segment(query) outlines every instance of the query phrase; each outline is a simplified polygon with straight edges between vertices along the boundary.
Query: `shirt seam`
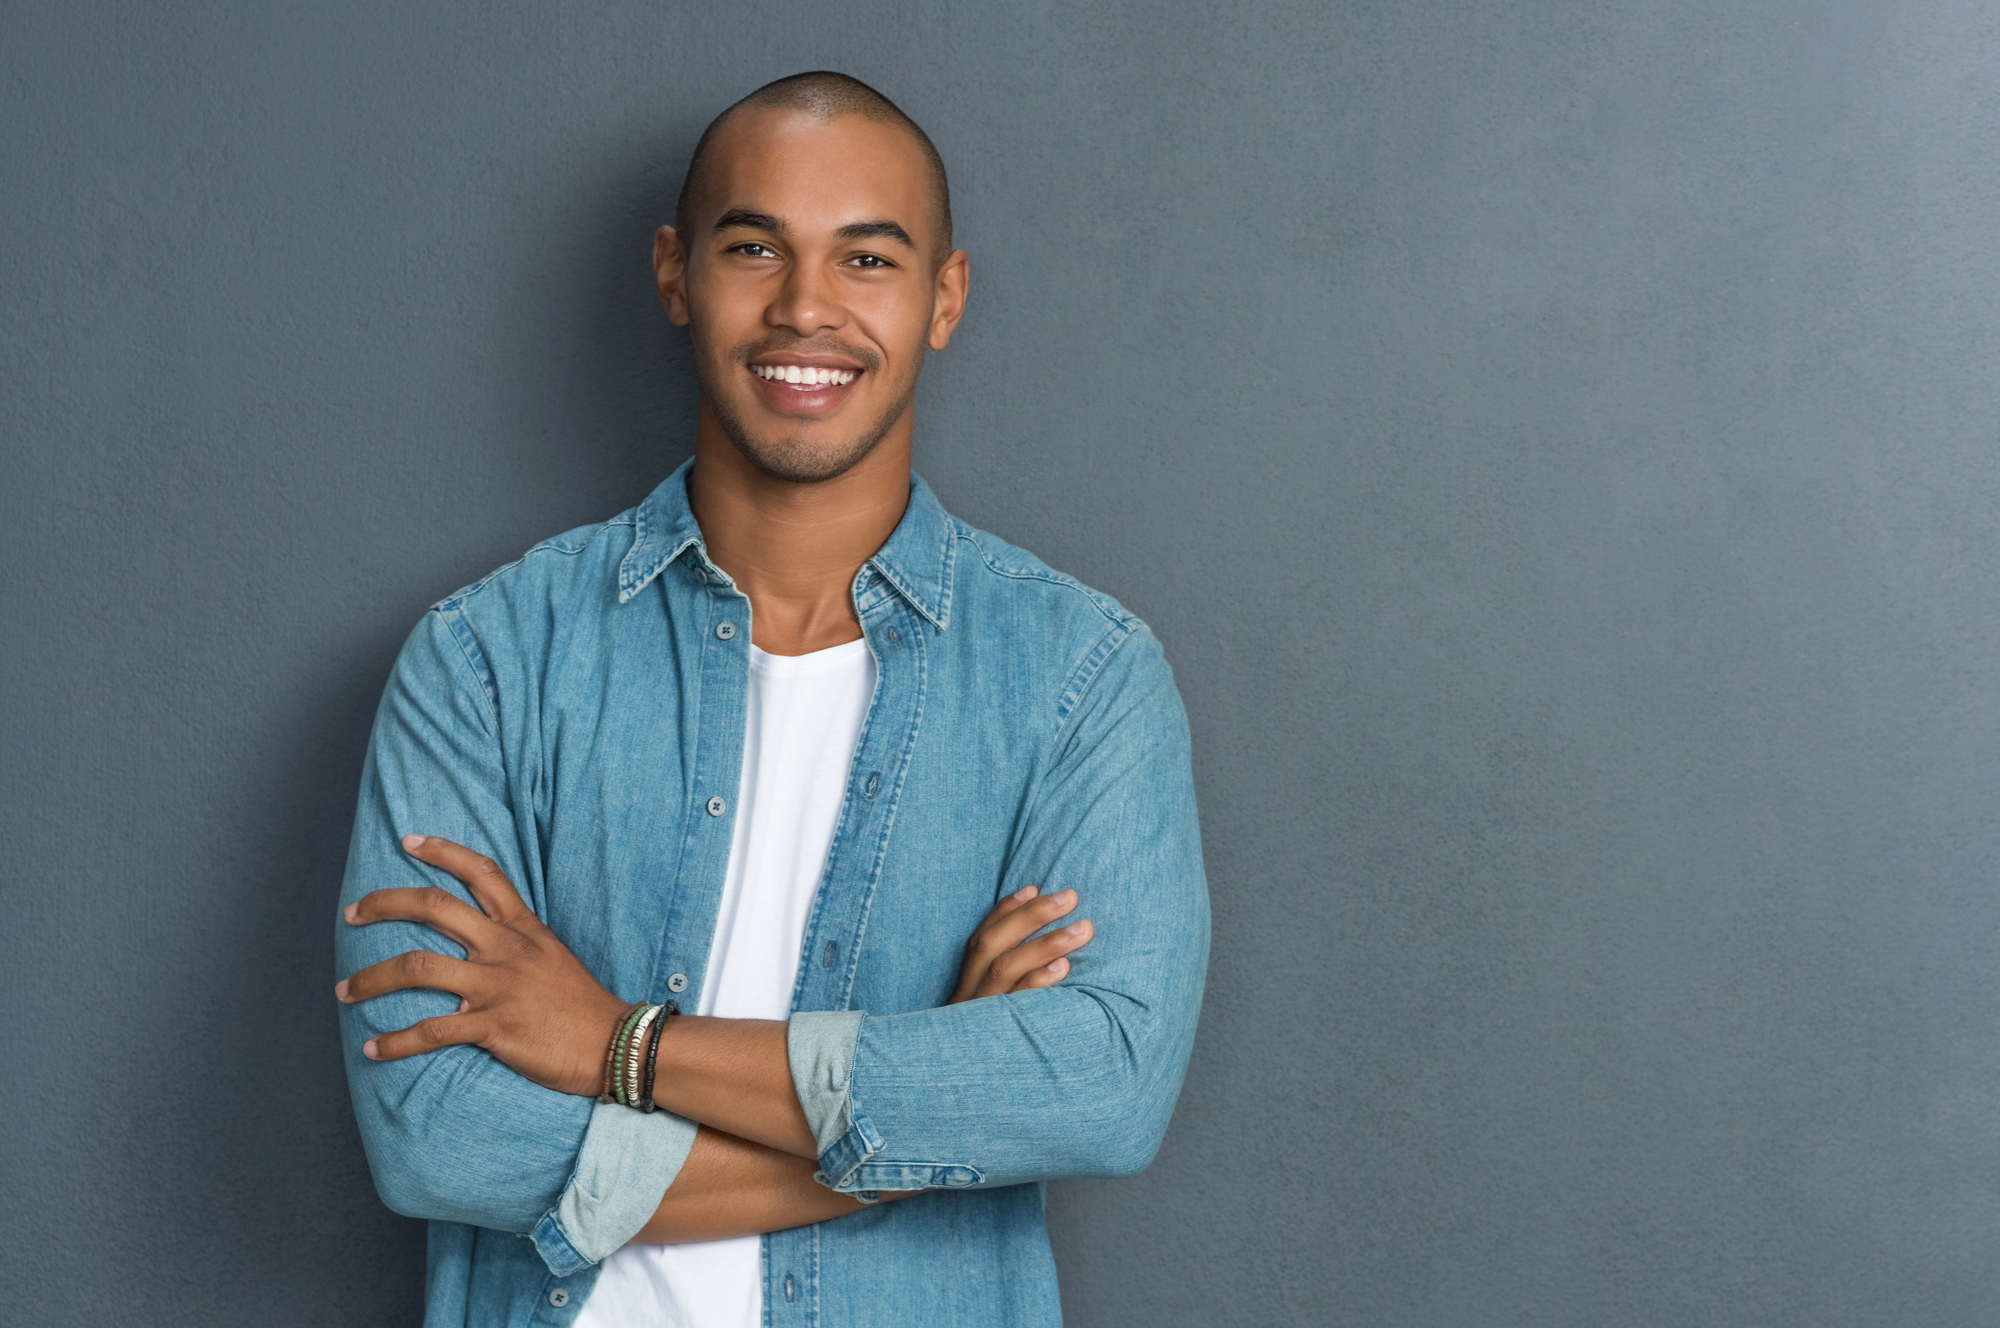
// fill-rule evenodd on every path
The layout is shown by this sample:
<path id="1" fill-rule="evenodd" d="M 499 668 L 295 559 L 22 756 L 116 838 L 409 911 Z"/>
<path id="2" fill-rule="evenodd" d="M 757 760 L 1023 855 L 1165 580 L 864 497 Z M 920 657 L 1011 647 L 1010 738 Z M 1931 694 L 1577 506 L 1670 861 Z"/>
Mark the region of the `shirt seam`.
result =
<path id="1" fill-rule="evenodd" d="M 1082 659 L 1066 682 L 1058 703 L 1057 724 L 1050 741 L 1053 747 L 1066 728 L 1067 721 L 1101 675 L 1105 666 L 1120 646 L 1137 634 L 1143 625 L 1135 619 L 1120 623 L 1102 637 Z"/>
<path id="2" fill-rule="evenodd" d="M 470 626 L 462 621 L 462 615 L 455 609 L 448 612 L 442 608 L 432 609 L 445 624 L 459 650 L 462 663 L 472 674 L 478 686 L 478 692 L 485 702 L 489 722 L 489 733 L 497 733 L 500 727 L 497 688 L 484 656 L 471 632 Z"/>
<path id="3" fill-rule="evenodd" d="M 1026 568 L 1005 566 L 999 563 L 979 538 L 980 532 L 968 527 L 961 529 L 959 537 L 974 543 L 985 566 L 996 575 L 1015 580 L 1039 581 L 1069 590 L 1080 596 L 1113 624 L 1135 625 L 1140 621 L 1129 611 L 1117 606 L 1105 596 L 1072 577 L 1050 568 Z"/>
<path id="4" fill-rule="evenodd" d="M 474 582 L 439 601 L 431 607 L 440 610 L 456 609 L 479 593 L 491 582 L 525 563 L 539 553 L 551 552 L 571 556 L 587 552 L 600 536 L 615 527 L 637 527 L 637 517 L 622 513 L 591 528 L 591 535 L 579 544 L 570 547 L 563 544 L 564 535 L 551 537 L 533 546 L 519 557 L 492 570 Z"/>

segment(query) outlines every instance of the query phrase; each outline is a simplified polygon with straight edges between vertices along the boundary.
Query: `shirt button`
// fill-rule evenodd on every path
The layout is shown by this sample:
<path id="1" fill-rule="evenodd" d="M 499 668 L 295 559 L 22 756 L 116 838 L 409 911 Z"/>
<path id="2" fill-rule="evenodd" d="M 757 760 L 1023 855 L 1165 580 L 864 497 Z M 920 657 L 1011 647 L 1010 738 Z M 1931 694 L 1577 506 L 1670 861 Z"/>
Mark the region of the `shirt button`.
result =
<path id="1" fill-rule="evenodd" d="M 670 975 L 667 981 L 667 988 L 674 993 L 684 992 L 689 982 L 685 974 L 676 972 Z"/>
<path id="2" fill-rule="evenodd" d="M 898 629 L 892 626 L 887 629 L 887 638 L 890 643 L 894 644 L 900 642 L 900 635 Z"/>
<path id="3" fill-rule="evenodd" d="M 548 1295 L 548 1303 L 552 1306 L 558 1308 L 566 1306 L 571 1295 L 566 1288 L 558 1287 L 551 1290 Z"/>
<path id="4" fill-rule="evenodd" d="M 733 623 L 726 621 L 716 625 L 715 634 L 719 639 L 726 641 L 732 639 L 737 629 Z"/>
<path id="5" fill-rule="evenodd" d="M 726 809 L 726 802 L 719 796 L 713 796 L 706 802 L 706 811 L 712 816 L 721 816 Z"/>

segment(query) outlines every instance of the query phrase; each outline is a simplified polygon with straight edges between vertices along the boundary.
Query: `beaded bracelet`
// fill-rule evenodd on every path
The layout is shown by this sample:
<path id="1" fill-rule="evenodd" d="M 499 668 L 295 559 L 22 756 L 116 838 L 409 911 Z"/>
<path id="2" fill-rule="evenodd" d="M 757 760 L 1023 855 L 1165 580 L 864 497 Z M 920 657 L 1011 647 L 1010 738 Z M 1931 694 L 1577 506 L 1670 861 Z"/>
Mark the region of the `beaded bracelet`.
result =
<path id="1" fill-rule="evenodd" d="M 615 1101 L 614 1090 L 614 1078 L 615 1058 L 618 1042 L 618 1033 L 622 1030 L 625 1023 L 641 1006 L 635 1004 L 627 1009 L 614 1024 L 614 1033 L 608 1044 L 601 1081 L 599 1102 L 608 1104 Z"/>
<path id="2" fill-rule="evenodd" d="M 646 1043 L 651 1026 L 657 1019 L 660 1007 L 650 1005 L 640 1017 L 626 1041 L 621 1060 L 622 1104 L 632 1108 L 638 1108 L 642 1066 L 640 1052 Z"/>
<path id="3" fill-rule="evenodd" d="M 647 1048 L 642 1097 L 639 1109 L 649 1114 L 657 1108 L 653 1096 L 655 1087 L 658 1049 L 661 1036 L 669 1019 L 681 1013 L 677 1002 L 670 999 L 660 1007 L 660 1013 L 654 1023 Z"/>
<path id="4" fill-rule="evenodd" d="M 638 1057 L 650 1024 L 656 1016 L 658 1007 L 649 1004 L 637 1020 L 626 1038 L 620 1053 L 620 1082 L 623 1104 L 629 1107 L 636 1107 L 639 1086 Z"/>
<path id="5" fill-rule="evenodd" d="M 631 1008 L 615 1030 L 611 1046 L 612 1067 L 610 1088 L 612 1101 L 624 1105 L 625 1099 L 623 1088 L 623 1051 L 638 1020 L 652 1006 L 642 1002 Z"/>

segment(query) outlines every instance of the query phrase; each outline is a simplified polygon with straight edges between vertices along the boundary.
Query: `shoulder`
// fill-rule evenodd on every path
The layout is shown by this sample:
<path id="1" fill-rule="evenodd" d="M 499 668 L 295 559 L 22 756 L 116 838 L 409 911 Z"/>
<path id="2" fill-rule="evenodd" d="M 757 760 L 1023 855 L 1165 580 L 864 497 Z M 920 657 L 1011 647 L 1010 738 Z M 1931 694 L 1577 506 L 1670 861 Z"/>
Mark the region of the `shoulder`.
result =
<path id="1" fill-rule="evenodd" d="M 569 646 L 594 640 L 616 606 L 618 565 L 636 539 L 636 508 L 602 522 L 576 528 L 540 542 L 515 559 L 433 604 L 413 633 L 403 663 L 411 668 L 413 650 L 457 658 L 465 675 L 474 680 L 497 707 L 510 679 L 519 682 L 543 670 Z"/>
<path id="2" fill-rule="evenodd" d="M 1106 629 L 1130 634 L 1144 625 L 1115 599 L 1046 564 L 1039 557 L 989 532 L 983 531 L 955 519 L 961 574 L 969 583 L 964 589 L 972 596 L 1029 606 L 1076 621 L 1080 630 Z"/>
<path id="3" fill-rule="evenodd" d="M 991 648 L 1036 659 L 1046 685 L 1055 689 L 1058 726 L 1093 693 L 1103 694 L 1108 684 L 1121 691 L 1142 677 L 1171 678 L 1158 643 L 1143 621 L 1110 595 L 1052 567 L 1031 552 L 953 518 L 957 530 L 954 619 Z"/>
<path id="4" fill-rule="evenodd" d="M 602 522 L 581 526 L 537 543 L 519 557 L 433 604 L 433 610 L 447 615 L 500 609 L 502 603 L 520 600 L 548 602 L 568 598 L 585 589 L 592 578 L 599 580 L 598 591 L 616 598 L 615 569 L 636 538 L 638 515 L 636 507 Z"/>

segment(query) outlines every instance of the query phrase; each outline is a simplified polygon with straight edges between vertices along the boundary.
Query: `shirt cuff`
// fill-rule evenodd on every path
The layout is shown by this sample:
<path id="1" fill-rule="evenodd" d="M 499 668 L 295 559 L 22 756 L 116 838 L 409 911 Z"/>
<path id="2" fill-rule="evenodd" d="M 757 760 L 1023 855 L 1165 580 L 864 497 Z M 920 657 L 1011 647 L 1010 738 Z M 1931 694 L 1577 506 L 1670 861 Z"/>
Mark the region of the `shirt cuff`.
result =
<path id="1" fill-rule="evenodd" d="M 860 1158 L 848 1154 L 874 1155 L 882 1146 L 864 1117 L 857 1122 L 851 1091 L 854 1051 L 865 1011 L 795 1012 L 787 1030 L 788 1058 L 795 1090 L 820 1155 L 821 1170 L 814 1178 L 820 1183 L 870 1201 L 873 1197 L 848 1184 Z"/>
<path id="2" fill-rule="evenodd" d="M 699 1126 L 694 1122 L 665 1111 L 646 1113 L 616 1104 L 598 1103 L 593 1110 L 573 1176 L 554 1208 L 544 1215 L 530 1236 L 553 1275 L 569 1276 L 599 1262 L 629 1242 L 650 1219 L 687 1158 Z"/>

